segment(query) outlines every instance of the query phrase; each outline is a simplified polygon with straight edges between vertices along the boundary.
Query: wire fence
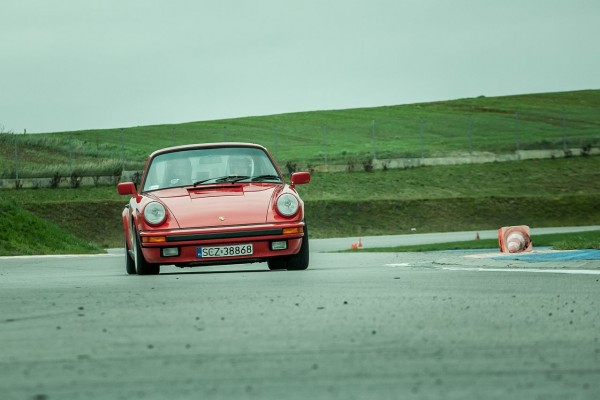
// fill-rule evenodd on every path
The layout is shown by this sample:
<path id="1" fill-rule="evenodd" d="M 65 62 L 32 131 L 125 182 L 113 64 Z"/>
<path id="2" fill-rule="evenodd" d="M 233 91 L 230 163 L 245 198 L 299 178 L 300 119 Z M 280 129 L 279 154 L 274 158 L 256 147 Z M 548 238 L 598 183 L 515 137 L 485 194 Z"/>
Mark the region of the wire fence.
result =
<path id="1" fill-rule="evenodd" d="M 524 150 L 542 150 L 557 149 L 567 152 L 578 149 L 584 152 L 600 147 L 600 112 L 591 113 L 588 107 L 554 110 L 532 110 L 513 112 L 488 112 L 479 109 L 477 113 L 415 113 L 377 119 L 360 115 L 349 118 L 334 117 L 303 121 L 299 119 L 284 124 L 271 120 L 251 119 L 229 124 L 217 121 L 169 126 L 152 126 L 122 129 L 42 134 L 0 132 L 0 179 L 15 179 L 43 177 L 73 177 L 106 175 L 117 176 L 124 170 L 141 170 L 150 152 L 161 148 L 183 144 L 217 142 L 250 142 L 262 144 L 268 148 L 281 166 L 289 163 L 304 166 L 362 163 L 377 159 L 449 157 L 482 154 L 508 154 Z"/>

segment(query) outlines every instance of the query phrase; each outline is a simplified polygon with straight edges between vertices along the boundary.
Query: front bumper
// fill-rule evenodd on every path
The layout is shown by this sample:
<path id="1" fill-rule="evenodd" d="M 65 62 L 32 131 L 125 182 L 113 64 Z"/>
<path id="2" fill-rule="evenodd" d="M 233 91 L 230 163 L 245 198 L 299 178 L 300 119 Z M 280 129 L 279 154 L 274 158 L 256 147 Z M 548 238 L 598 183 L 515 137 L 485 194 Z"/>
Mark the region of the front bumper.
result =
<path id="1" fill-rule="evenodd" d="M 147 262 L 158 264 L 195 265 L 210 265 L 227 263 L 256 262 L 265 261 L 270 258 L 293 255 L 299 252 L 304 235 L 304 222 L 299 222 L 289 223 L 251 225 L 189 229 L 165 230 L 148 230 L 140 232 L 140 241 L 143 255 Z M 216 247 L 237 245 L 240 244 L 253 244 L 253 254 L 222 257 L 200 258 L 197 253 L 198 247 Z M 286 249 L 272 250 L 272 243 L 286 241 Z M 177 249 L 175 255 L 167 256 L 163 255 L 166 249 Z"/>

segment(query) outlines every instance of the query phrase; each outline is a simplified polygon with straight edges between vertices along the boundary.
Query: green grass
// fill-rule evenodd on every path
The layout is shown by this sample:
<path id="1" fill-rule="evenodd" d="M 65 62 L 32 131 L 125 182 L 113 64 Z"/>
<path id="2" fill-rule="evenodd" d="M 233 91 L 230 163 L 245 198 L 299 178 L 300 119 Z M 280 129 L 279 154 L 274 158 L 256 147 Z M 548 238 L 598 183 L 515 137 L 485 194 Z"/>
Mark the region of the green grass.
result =
<path id="1" fill-rule="evenodd" d="M 518 198 L 522 197 L 600 195 L 600 157 L 594 156 L 512 162 L 456 165 L 432 167 L 420 167 L 412 169 L 346 173 L 313 173 L 310 185 L 297 185 L 297 189 L 305 201 L 369 201 L 392 200 L 396 201 L 453 199 L 468 198 Z M 113 200 L 125 203 L 127 199 L 118 195 L 115 187 L 83 187 L 76 189 L 49 189 L 5 190 L 0 192 L 2 198 L 16 201 L 23 204 L 56 202 Z"/>
<path id="2" fill-rule="evenodd" d="M 539 196 L 600 194 L 600 157 L 578 157 L 566 159 L 553 159 L 481 164 L 469 164 L 381 171 L 369 173 L 360 172 L 344 174 L 315 174 L 310 184 L 297 188 L 305 200 L 333 200 L 340 201 L 363 200 L 412 200 L 498 197 L 509 198 Z"/>
<path id="3" fill-rule="evenodd" d="M 315 237 L 351 237 L 390 234 L 408 234 L 414 229 L 418 232 L 446 232 L 470 230 L 486 230 L 513 225 L 528 225 L 532 227 L 571 226 L 584 226 L 597 224 L 600 219 L 600 209 L 597 196 L 558 196 L 553 197 L 501 198 L 470 198 L 398 201 L 314 202 L 307 202 L 307 220 L 311 227 L 311 234 Z"/>
<path id="4" fill-rule="evenodd" d="M 11 200 L 21 205 L 62 203 L 75 202 L 83 203 L 90 202 L 111 200 L 120 202 L 124 205 L 128 199 L 118 194 L 115 186 L 103 186 L 101 187 L 60 188 L 56 189 L 44 188 L 15 190 L 9 189 L 0 191 L 1 198 L 5 200 Z"/>
<path id="5" fill-rule="evenodd" d="M 547 247 L 551 247 L 556 250 L 589 249 L 596 249 L 600 250 L 600 231 L 586 231 L 586 232 L 551 234 L 537 235 L 531 238 L 534 246 Z M 373 248 L 365 248 L 354 250 L 346 250 L 341 252 L 418 252 L 433 251 L 456 250 L 495 249 L 499 249 L 498 241 L 495 239 L 478 240 L 454 242 L 420 245 Z"/>
<path id="6" fill-rule="evenodd" d="M 372 158 L 429 157 L 478 152 L 511 153 L 518 149 L 546 149 L 581 148 L 586 145 L 599 146 L 598 128 L 600 124 L 600 90 L 581 91 L 498 97 L 482 97 L 449 101 L 383 107 L 297 113 L 167 125 L 145 126 L 131 128 L 19 135 L 0 134 L 0 178 L 15 177 L 15 138 L 19 162 L 19 177 L 48 177 L 57 172 L 62 176 L 68 176 L 72 171 L 78 175 L 112 175 L 120 172 L 123 163 L 126 170 L 141 169 L 148 154 L 156 149 L 173 145 L 206 142 L 239 141 L 260 143 L 268 147 L 283 166 L 288 160 L 302 165 L 332 163 L 345 164 L 349 162 L 358 164 Z"/>
<path id="7" fill-rule="evenodd" d="M 496 229 L 502 226 L 523 224 L 536 227 L 596 225 L 600 219 L 600 157 L 580 157 L 563 159 L 413 168 L 415 169 L 346 173 L 315 173 L 310 184 L 297 187 L 306 204 L 306 216 L 313 238 L 340 237 L 355 237 L 373 235 L 410 233 L 414 227 L 419 232 L 437 232 Z M 128 199 L 117 194 L 115 187 L 87 187 L 76 189 L 47 189 L 3 190 L 0 195 L 38 216 L 59 226 L 86 241 L 93 242 L 102 247 L 122 247 L 123 236 L 120 217 L 122 210 Z"/>
<path id="8" fill-rule="evenodd" d="M 0 205 L 0 221 L 2 221 L 2 229 L 0 229 L 0 255 L 10 256 L 15 255 L 58 254 L 91 254 L 104 252 L 101 248 L 91 243 L 84 241 L 68 232 L 24 209 L 12 202 L 1 200 Z"/>
<path id="9" fill-rule="evenodd" d="M 600 110 L 600 90 L 472 99 L 376 108 L 287 114 L 261 117 L 120 129 L 21 135 L 0 134 L 0 178 L 14 176 L 16 138 L 20 177 L 62 175 L 119 174 L 124 161 L 125 169 L 141 169 L 148 154 L 155 149 L 176 144 L 221 141 L 247 141 L 261 143 L 270 148 L 283 167 L 285 161 L 296 161 L 302 166 L 329 163 L 355 163 L 359 171 L 362 162 L 376 153 L 377 157 L 432 156 L 479 151 L 509 153 L 518 148 L 556 148 L 599 145 Z M 600 157 L 589 156 L 532 161 L 424 167 L 401 170 L 343 173 L 314 173 L 311 184 L 297 187 L 306 203 L 306 214 L 313 238 L 358 236 L 410 233 L 414 227 L 420 232 L 496 229 L 501 226 L 525 224 L 534 227 L 596 225 L 600 219 Z M 114 186 L 75 189 L 0 190 L 2 204 L 9 203 L 12 221 L 23 220 L 23 226 L 39 232 L 32 234 L 21 232 L 17 221 L 3 230 L 1 253 L 68 252 L 72 237 L 64 244 L 56 232 L 69 232 L 83 243 L 98 247 L 122 247 L 123 237 L 120 216 L 127 199 L 118 195 Z M 52 224 L 56 230 L 46 234 L 34 224 L 42 222 Z M 17 236 L 29 239 L 18 243 Z M 32 249 L 21 247 L 30 242 Z"/>

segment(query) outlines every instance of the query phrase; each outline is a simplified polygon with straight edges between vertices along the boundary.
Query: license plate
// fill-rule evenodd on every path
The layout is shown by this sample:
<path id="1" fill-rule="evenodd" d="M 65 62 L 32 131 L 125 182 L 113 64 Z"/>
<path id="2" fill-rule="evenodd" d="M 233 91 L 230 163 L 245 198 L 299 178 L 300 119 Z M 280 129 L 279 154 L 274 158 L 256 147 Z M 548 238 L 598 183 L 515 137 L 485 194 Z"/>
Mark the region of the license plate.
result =
<path id="1" fill-rule="evenodd" d="M 253 244 L 241 244 L 239 245 L 222 246 L 214 247 L 197 247 L 197 257 L 200 258 L 231 257 L 235 257 L 251 255 L 253 254 Z"/>

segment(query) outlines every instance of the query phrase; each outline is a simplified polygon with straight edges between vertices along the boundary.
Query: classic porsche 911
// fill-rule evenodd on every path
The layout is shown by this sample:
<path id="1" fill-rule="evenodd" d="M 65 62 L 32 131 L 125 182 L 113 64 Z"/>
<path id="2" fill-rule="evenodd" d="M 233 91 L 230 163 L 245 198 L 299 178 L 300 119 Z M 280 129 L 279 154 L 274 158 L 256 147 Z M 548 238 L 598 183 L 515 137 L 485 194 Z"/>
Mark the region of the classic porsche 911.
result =
<path id="1" fill-rule="evenodd" d="M 216 143 L 172 147 L 156 151 L 149 156 L 139 186 L 132 182 L 118 183 L 118 194 L 132 196 L 122 215 L 125 238 L 125 263 L 128 274 L 159 274 L 161 265 L 198 266 L 255 262 L 267 262 L 269 269 L 304 270 L 309 266 L 309 243 L 308 230 L 304 218 L 304 205 L 294 185 L 310 183 L 310 172 L 292 173 L 289 186 L 269 152 L 260 145 L 244 143 Z"/>

